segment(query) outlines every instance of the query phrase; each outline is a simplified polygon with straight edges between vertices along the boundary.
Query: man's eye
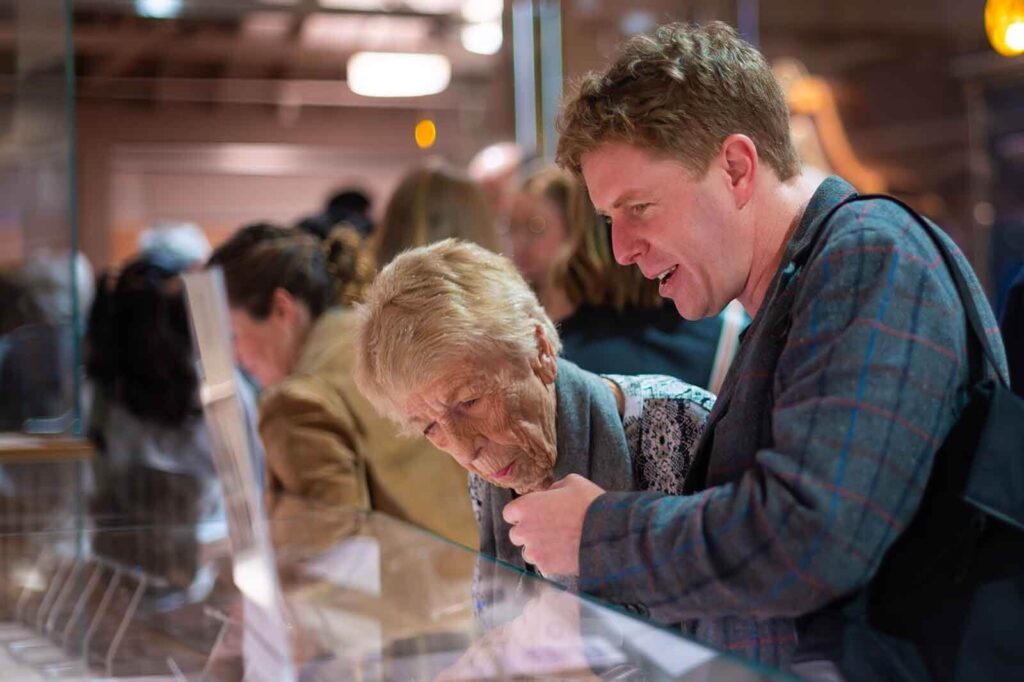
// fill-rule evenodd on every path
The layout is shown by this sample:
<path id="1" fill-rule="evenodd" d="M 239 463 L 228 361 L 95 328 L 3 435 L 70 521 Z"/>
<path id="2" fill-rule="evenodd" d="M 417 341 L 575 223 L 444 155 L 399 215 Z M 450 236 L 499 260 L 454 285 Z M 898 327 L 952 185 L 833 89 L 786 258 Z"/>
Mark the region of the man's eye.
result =
<path id="1" fill-rule="evenodd" d="M 436 426 L 437 422 L 435 421 L 427 425 L 422 432 L 424 436 L 429 436 Z"/>
<path id="2" fill-rule="evenodd" d="M 466 400 L 462 401 L 460 404 L 463 409 L 469 409 L 476 405 L 479 401 L 479 398 L 473 398 Z"/>
<path id="3" fill-rule="evenodd" d="M 650 203 L 638 203 L 640 204 L 635 204 L 630 207 L 631 212 L 635 215 L 638 216 L 642 215 L 650 206 Z"/>

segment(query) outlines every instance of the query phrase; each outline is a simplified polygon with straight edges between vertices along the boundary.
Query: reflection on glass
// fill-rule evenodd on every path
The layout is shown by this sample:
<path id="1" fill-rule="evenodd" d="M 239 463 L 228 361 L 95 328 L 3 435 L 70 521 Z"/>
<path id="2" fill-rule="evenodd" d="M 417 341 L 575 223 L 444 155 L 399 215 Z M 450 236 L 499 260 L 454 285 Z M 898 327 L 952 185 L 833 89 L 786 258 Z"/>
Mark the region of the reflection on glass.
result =
<path id="1" fill-rule="evenodd" d="M 408 525 L 374 513 L 327 513 L 298 502 L 277 506 L 270 524 L 294 665 L 300 680 L 542 680 L 559 679 L 747 681 L 776 678 L 655 626 L 569 593 L 536 577 L 495 562 Z M 76 548 L 71 533 L 49 533 L 44 540 L 18 535 L 0 557 L 0 680 L 31 680 L 73 675 L 79 680 L 154 674 L 170 679 L 241 680 L 249 663 L 246 637 L 260 634 L 231 573 L 230 550 L 225 543 L 204 543 L 196 526 L 112 529 L 90 532 L 83 547 Z M 182 546 L 189 542 L 210 574 L 212 587 L 205 595 L 187 594 L 170 582 L 160 566 L 146 562 L 155 545 Z M 117 557 L 103 550 L 118 546 Z"/>
<path id="2" fill-rule="evenodd" d="M 75 361 L 79 310 L 87 305 L 92 273 L 84 259 L 76 256 L 72 221 L 72 192 L 70 106 L 68 67 L 69 42 L 67 6 L 60 0 L 20 0 L 0 5 L 0 19 L 15 30 L 14 60 L 0 60 L 0 279 L 0 430 L 36 433 L 71 433 L 76 415 Z"/>

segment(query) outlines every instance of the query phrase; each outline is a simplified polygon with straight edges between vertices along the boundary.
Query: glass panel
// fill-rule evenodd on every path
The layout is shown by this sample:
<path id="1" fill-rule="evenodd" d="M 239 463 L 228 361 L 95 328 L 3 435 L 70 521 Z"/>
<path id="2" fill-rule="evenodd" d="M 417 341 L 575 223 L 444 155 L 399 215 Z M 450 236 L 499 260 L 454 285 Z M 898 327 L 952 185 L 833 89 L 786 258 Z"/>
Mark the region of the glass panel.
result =
<path id="1" fill-rule="evenodd" d="M 277 505 L 270 523 L 288 618 L 293 660 L 301 680 L 472 680 L 529 679 L 761 680 L 781 678 L 592 601 L 584 600 L 538 578 L 494 562 L 380 514 L 322 512 L 302 506 Z M 2 535 L 0 598 L 0 680 L 42 679 L 73 675 L 78 679 L 151 675 L 227 680 L 240 680 L 261 631 L 244 606 L 231 577 L 229 549 L 223 535 L 201 525 L 113 528 L 87 533 L 88 542 L 77 547 L 73 534 Z"/>
<path id="2" fill-rule="evenodd" d="M 0 426 L 0 430 L 47 434 L 69 434 L 75 430 L 77 417 L 76 362 L 80 310 L 84 309 L 92 283 L 88 265 L 75 262 L 76 242 L 73 224 L 73 183 L 68 8 L 62 0 L 22 0 L 0 4 L 0 20 L 14 30 L 13 50 L 0 58 L 0 208 Z"/>

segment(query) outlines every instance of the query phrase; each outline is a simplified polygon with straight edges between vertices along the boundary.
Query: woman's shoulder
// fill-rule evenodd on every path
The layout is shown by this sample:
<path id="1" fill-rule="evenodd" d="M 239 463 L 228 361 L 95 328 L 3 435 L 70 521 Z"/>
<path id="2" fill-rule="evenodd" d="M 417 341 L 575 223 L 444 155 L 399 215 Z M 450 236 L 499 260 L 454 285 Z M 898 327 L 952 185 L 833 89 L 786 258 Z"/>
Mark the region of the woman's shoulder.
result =
<path id="1" fill-rule="evenodd" d="M 709 391 L 668 376 L 660 375 L 604 375 L 620 386 L 626 398 L 623 426 L 633 459 L 634 477 L 638 490 L 658 491 L 667 494 L 677 494 L 682 490 L 696 448 L 715 399 Z"/>
<path id="2" fill-rule="evenodd" d="M 623 392 L 626 400 L 626 412 L 624 417 L 641 416 L 644 406 L 655 401 L 665 403 L 674 403 L 689 411 L 694 410 L 705 415 L 710 411 L 714 404 L 715 396 L 705 389 L 669 376 L 649 374 L 643 375 L 626 375 L 604 374 L 605 378 L 617 384 Z"/>

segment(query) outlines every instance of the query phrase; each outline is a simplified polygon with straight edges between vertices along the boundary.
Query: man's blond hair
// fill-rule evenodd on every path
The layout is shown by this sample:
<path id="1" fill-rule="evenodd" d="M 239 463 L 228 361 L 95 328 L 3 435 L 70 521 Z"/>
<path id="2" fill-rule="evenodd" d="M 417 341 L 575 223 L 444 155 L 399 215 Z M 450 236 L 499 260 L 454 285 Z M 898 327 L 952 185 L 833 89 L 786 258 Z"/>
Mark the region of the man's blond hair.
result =
<path id="1" fill-rule="evenodd" d="M 508 259 L 469 242 L 449 239 L 398 254 L 375 278 L 358 313 L 355 378 L 362 393 L 381 412 L 402 424 L 402 406 L 395 401 L 408 392 L 437 380 L 467 361 L 495 368 L 505 365 L 527 367 L 538 352 L 536 325 L 540 325 L 557 355 L 561 348 L 557 330 L 526 282 Z"/>
<path id="2" fill-rule="evenodd" d="M 725 23 L 713 22 L 703 25 L 674 23 L 661 26 L 651 34 L 632 37 L 622 46 L 614 63 L 603 73 L 589 73 L 576 83 L 573 94 L 567 99 L 557 125 L 560 136 L 557 153 L 558 164 L 580 175 L 582 156 L 607 142 L 623 142 L 678 161 L 697 178 L 702 177 L 711 159 L 719 153 L 723 140 L 734 133 L 750 136 L 762 158 L 782 181 L 799 173 L 799 160 L 790 136 L 789 115 L 784 95 L 764 57 Z"/>

